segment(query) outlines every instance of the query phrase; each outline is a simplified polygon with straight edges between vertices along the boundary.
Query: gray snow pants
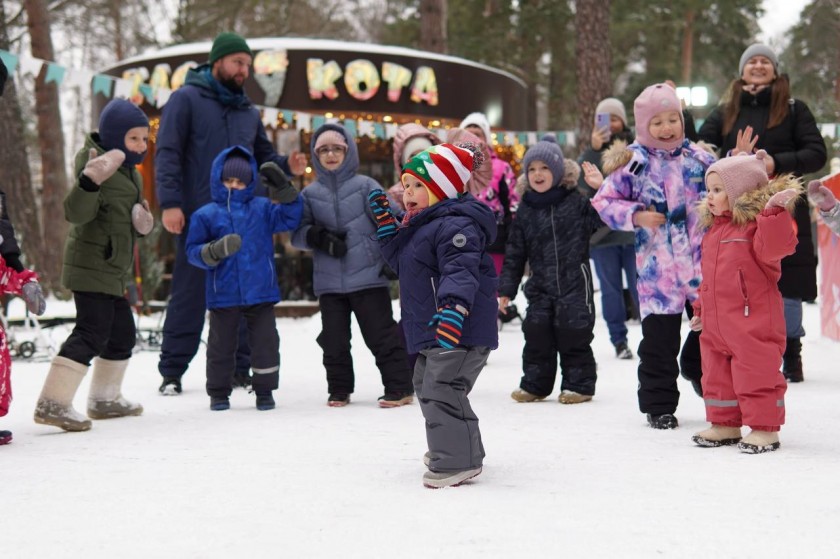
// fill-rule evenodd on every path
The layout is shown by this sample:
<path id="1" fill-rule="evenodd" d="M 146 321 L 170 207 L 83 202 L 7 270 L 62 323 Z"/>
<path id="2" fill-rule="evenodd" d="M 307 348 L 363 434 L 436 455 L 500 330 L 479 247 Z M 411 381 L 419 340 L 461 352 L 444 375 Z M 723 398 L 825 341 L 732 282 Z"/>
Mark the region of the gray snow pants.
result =
<path id="1" fill-rule="evenodd" d="M 490 349 L 483 347 L 467 348 L 459 347 L 454 349 L 434 348 L 421 350 L 414 369 L 413 383 L 425 420 L 427 441 L 431 457 L 430 470 L 437 472 L 461 471 L 481 467 L 485 455 L 478 424 L 478 419 L 472 409 L 467 396 L 472 389 L 489 356 Z"/>

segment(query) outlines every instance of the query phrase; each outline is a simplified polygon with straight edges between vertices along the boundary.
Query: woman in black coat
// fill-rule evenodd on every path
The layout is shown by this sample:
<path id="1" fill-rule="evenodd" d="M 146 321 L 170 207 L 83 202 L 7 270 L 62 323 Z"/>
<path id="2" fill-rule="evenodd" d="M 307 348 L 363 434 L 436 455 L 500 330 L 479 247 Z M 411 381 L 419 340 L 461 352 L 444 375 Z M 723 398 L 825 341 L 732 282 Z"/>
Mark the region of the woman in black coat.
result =
<path id="1" fill-rule="evenodd" d="M 754 44 L 746 49 L 740 58 L 740 77 L 732 82 L 727 96 L 705 121 L 699 132 L 700 139 L 719 148 L 721 157 L 763 149 L 771 156 L 767 158 L 768 176 L 791 172 L 798 176 L 819 171 L 826 162 L 826 146 L 812 114 L 806 104 L 791 97 L 788 76 L 778 73 L 778 59 L 774 51 L 762 44 Z M 784 300 L 787 337 L 783 371 L 788 382 L 801 382 L 803 378 L 801 356 L 801 338 L 805 333 L 802 327 L 802 301 L 816 299 L 816 264 L 811 235 L 810 213 L 807 198 L 803 192 L 795 207 L 794 216 L 798 239 L 796 253 L 782 260 L 782 275 L 778 284 Z"/>

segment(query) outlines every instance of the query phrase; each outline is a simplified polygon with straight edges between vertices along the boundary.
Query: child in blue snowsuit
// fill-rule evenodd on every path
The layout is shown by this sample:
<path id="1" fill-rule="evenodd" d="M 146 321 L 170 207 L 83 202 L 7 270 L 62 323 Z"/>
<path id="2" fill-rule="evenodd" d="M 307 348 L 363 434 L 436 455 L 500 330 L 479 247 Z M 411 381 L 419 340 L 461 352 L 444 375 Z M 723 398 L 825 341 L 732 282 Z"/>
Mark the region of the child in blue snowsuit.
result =
<path id="1" fill-rule="evenodd" d="M 424 486 L 432 488 L 455 486 L 480 474 L 485 455 L 476 417 L 467 398 L 492 349 L 498 346 L 497 318 L 498 304 L 496 299 L 497 279 L 493 262 L 485 248 L 496 236 L 496 220 L 493 212 L 464 191 L 464 185 L 481 161 L 481 152 L 473 143 L 461 147 L 450 144 L 443 144 L 426 149 L 403 166 L 404 203 L 406 212 L 399 227 L 382 190 L 370 193 L 371 207 L 377 219 L 377 232 L 386 261 L 399 276 L 403 320 L 408 352 L 419 354 L 415 367 L 413 382 L 426 423 L 428 450 L 424 458 L 429 470 L 423 476 Z"/>
<path id="2" fill-rule="evenodd" d="M 252 384 L 258 410 L 270 410 L 276 406 L 271 392 L 277 389 L 279 378 L 279 341 L 273 308 L 280 299 L 274 256 L 273 233 L 295 229 L 301 220 L 303 202 L 290 183 L 281 181 L 275 197 L 290 202 L 275 204 L 267 198 L 253 196 L 258 182 L 256 160 L 244 147 L 234 146 L 221 152 L 213 162 L 210 181 L 212 200 L 193 214 L 186 244 L 187 257 L 191 264 L 206 270 L 206 298 L 210 316 L 210 327 L 207 348 L 207 392 L 211 399 L 210 408 L 215 411 L 229 410 L 240 320 L 243 315 L 247 321 L 253 376 Z"/>

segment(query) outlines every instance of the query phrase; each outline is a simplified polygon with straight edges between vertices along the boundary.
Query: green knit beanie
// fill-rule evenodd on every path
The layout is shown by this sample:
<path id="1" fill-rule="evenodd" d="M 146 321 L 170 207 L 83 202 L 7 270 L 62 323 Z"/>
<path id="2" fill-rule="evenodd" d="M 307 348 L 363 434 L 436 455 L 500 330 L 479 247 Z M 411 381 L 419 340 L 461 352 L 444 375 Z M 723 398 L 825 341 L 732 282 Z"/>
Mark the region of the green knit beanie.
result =
<path id="1" fill-rule="evenodd" d="M 242 52 L 254 56 L 243 37 L 235 33 L 229 32 L 225 32 L 220 34 L 214 39 L 209 56 L 209 62 L 211 65 L 216 61 L 221 58 L 228 55 Z"/>

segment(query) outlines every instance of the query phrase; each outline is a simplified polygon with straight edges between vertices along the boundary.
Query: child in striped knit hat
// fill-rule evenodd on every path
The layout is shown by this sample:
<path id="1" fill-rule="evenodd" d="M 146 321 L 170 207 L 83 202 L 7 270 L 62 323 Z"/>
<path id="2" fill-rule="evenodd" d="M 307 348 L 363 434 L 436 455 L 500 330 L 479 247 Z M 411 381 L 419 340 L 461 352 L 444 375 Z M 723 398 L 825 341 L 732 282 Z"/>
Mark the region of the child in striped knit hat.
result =
<path id="1" fill-rule="evenodd" d="M 485 248 L 496 237 L 496 220 L 492 211 L 465 191 L 465 184 L 483 159 L 480 149 L 473 144 L 445 144 L 429 147 L 404 164 L 401 178 L 405 191 L 403 197 L 406 213 L 399 225 L 382 190 L 373 191 L 368 198 L 377 222 L 377 233 L 384 258 L 399 277 L 403 319 L 408 353 L 419 353 L 414 372 L 414 386 L 425 420 L 429 450 L 423 458 L 428 468 L 423 477 L 425 487 L 436 488 L 458 485 L 481 473 L 484 455 L 477 419 L 467 397 L 486 362 L 490 351 L 498 346 L 496 289 L 497 278 L 493 262 Z"/>

